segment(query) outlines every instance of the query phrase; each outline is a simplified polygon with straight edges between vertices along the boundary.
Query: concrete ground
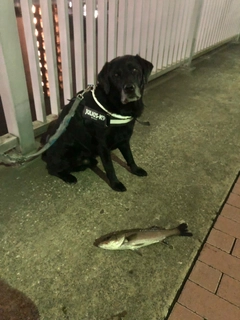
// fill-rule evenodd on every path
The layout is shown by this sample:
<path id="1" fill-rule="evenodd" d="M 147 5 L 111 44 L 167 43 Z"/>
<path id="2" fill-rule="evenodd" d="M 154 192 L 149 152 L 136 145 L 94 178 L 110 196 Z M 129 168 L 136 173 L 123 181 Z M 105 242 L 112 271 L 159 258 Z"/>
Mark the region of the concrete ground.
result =
<path id="1" fill-rule="evenodd" d="M 230 44 L 223 49 L 200 58 L 194 62 L 195 69 L 191 71 L 180 69 L 149 83 L 145 98 L 146 108 L 141 120 L 150 120 L 151 126 L 147 127 L 137 123 L 132 140 L 132 147 L 136 162 L 148 172 L 148 177 L 138 177 L 130 174 L 116 158 L 115 165 L 117 175 L 127 188 L 125 194 L 112 191 L 103 179 L 91 170 L 75 174 L 80 180 L 76 185 L 70 186 L 47 174 L 44 164 L 39 158 L 21 167 L 0 167 L 0 262 L 0 314 L 2 319 L 38 319 L 40 314 L 42 320 L 163 320 L 187 274 L 240 168 L 240 44 Z M 142 256 L 130 251 L 106 251 L 93 246 L 94 240 L 103 234 L 116 230 L 156 225 L 171 227 L 178 225 L 180 221 L 186 221 L 194 236 L 190 238 L 176 237 L 169 239 L 170 246 L 157 244 L 141 249 Z M 118 152 L 113 153 L 121 159 Z"/>

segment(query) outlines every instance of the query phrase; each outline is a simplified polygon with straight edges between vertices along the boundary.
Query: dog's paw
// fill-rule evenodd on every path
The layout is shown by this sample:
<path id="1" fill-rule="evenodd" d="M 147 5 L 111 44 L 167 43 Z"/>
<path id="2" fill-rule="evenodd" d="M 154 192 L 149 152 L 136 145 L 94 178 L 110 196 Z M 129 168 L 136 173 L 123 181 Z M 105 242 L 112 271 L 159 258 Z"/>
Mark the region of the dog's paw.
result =
<path id="1" fill-rule="evenodd" d="M 58 177 L 61 179 L 65 182 L 69 184 L 76 184 L 77 182 L 77 178 L 69 173 L 60 173 L 59 172 Z"/>
<path id="2" fill-rule="evenodd" d="M 117 182 L 115 182 L 111 184 L 110 185 L 112 189 L 119 192 L 123 192 L 127 190 L 125 186 L 119 181 Z"/>
<path id="3" fill-rule="evenodd" d="M 148 175 L 146 171 L 143 169 L 139 167 L 135 167 L 137 168 L 131 169 L 131 171 L 132 173 L 138 176 L 147 176 Z"/>

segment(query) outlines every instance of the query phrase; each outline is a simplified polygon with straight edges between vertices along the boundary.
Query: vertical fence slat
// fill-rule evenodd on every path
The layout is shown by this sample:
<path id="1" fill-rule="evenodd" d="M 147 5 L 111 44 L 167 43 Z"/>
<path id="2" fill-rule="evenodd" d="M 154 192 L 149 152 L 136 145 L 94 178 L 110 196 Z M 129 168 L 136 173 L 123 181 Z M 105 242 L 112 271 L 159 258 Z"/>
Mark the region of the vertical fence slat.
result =
<path id="1" fill-rule="evenodd" d="M 165 46 L 163 58 L 163 67 L 167 67 L 168 61 L 169 52 L 170 48 L 170 42 L 172 27 L 173 18 L 174 8 L 174 0 L 169 0 L 168 7 L 168 17 L 166 27 L 166 31 Z"/>
<path id="2" fill-rule="evenodd" d="M 158 0 L 152 0 L 150 1 L 149 16 L 149 25 L 147 41 L 147 49 L 146 58 L 148 61 L 152 61 L 154 42 L 155 41 L 157 41 L 154 36 L 155 35 L 156 21 L 157 4 Z"/>
<path id="3" fill-rule="evenodd" d="M 152 62 L 154 66 L 154 69 L 152 69 L 156 72 L 157 71 L 158 63 L 158 53 L 160 37 L 161 29 L 161 25 L 162 19 L 161 19 L 163 12 L 163 1 L 157 1 L 156 16 L 156 24 L 154 37 L 155 39 L 153 49 Z"/>
<path id="4" fill-rule="evenodd" d="M 170 45 L 168 59 L 168 65 L 172 65 L 175 61 L 173 60 L 173 56 L 176 45 L 176 40 L 177 40 L 176 36 L 178 29 L 177 31 L 177 27 L 179 16 L 179 9 L 180 1 L 175 1 L 174 5 L 174 9 L 172 25 L 172 29 L 170 39 Z"/>
<path id="5" fill-rule="evenodd" d="M 219 1 L 215 2 L 215 5 L 213 9 L 214 15 L 215 15 L 213 20 L 212 23 L 212 32 L 211 30 L 209 38 L 209 42 L 208 46 L 210 46 L 214 44 L 214 43 L 213 39 L 216 31 L 217 26 L 220 16 L 219 8 L 220 6 L 221 0 L 217 0 Z"/>
<path id="6" fill-rule="evenodd" d="M 180 3 L 181 2 L 178 2 L 179 6 L 178 7 L 178 11 L 176 8 L 177 15 L 176 19 L 179 21 L 177 21 L 176 30 L 176 34 L 174 44 L 175 44 L 174 47 L 173 56 L 172 60 L 175 62 L 179 61 L 178 60 L 178 51 L 180 46 L 181 40 L 181 26 L 183 25 L 184 17 L 185 6 L 184 5 L 184 0 Z"/>
<path id="7" fill-rule="evenodd" d="M 232 3 L 233 0 L 230 0 L 229 3 L 228 9 L 226 14 L 225 21 L 225 26 L 223 34 L 223 39 L 226 38 L 228 38 L 229 32 L 229 27 L 228 22 L 229 24 L 229 19 L 233 18 L 231 17 Z"/>
<path id="8" fill-rule="evenodd" d="M 231 0 L 230 1 L 228 0 L 223 0 L 223 6 L 222 10 L 221 19 L 219 26 L 219 32 L 217 36 L 216 41 L 218 42 L 222 41 L 223 37 L 223 32 L 224 34 L 226 20 L 230 5 Z"/>
<path id="9" fill-rule="evenodd" d="M 41 9 L 43 26 L 44 38 L 46 54 L 47 67 L 49 82 L 50 95 L 51 107 L 52 113 L 59 114 L 60 110 L 59 81 L 58 83 L 57 67 L 56 50 L 54 32 L 53 24 L 52 7 L 50 1 L 40 0 Z"/>
<path id="10" fill-rule="evenodd" d="M 180 40 L 180 45 L 178 49 L 178 60 L 182 61 L 183 59 L 184 61 L 184 50 L 187 40 L 187 28 L 190 12 L 191 8 L 189 2 L 189 0 L 185 0 L 184 7 L 184 13 L 182 25 L 181 29 Z"/>
<path id="11" fill-rule="evenodd" d="M 185 30 L 186 34 L 184 41 L 183 47 L 182 50 L 182 60 L 184 61 L 189 57 L 187 53 L 187 51 L 189 43 L 189 34 L 191 26 L 191 22 L 193 11 L 195 5 L 195 1 L 189 0 L 188 9 L 188 13 L 187 17 Z"/>
<path id="12" fill-rule="evenodd" d="M 96 5 L 95 0 L 88 0 L 86 4 L 86 32 L 87 54 L 87 83 L 90 84 L 95 84 L 96 82 L 96 20 L 94 15 L 96 7 Z"/>
<path id="13" fill-rule="evenodd" d="M 21 3 L 22 8 L 24 8 L 22 11 L 22 17 L 23 21 L 25 38 L 27 39 L 26 43 L 28 55 L 29 59 L 28 58 L 30 69 L 31 78 L 33 94 L 37 121 L 46 122 L 46 115 L 44 98 L 43 94 L 42 81 L 40 71 L 39 60 L 38 56 L 37 41 L 35 34 L 35 30 L 33 21 L 32 4 L 32 0 L 22 0 Z"/>
<path id="14" fill-rule="evenodd" d="M 136 54 L 140 54 L 140 50 L 141 34 L 141 23 L 142 9 L 143 5 L 142 0 L 137 0 L 137 5 L 135 5 L 135 15 L 134 24 L 133 47 L 133 53 Z"/>
<path id="15" fill-rule="evenodd" d="M 107 60 L 107 0 L 98 0 L 98 33 L 97 31 L 98 37 L 98 56 L 97 67 L 99 73 L 104 64 Z"/>
<path id="16" fill-rule="evenodd" d="M 182 2 L 176 1 L 175 6 L 173 22 L 174 23 L 173 28 L 173 30 L 171 40 L 171 48 L 169 58 L 169 64 L 173 64 L 178 62 L 178 56 L 177 58 L 179 48 L 180 46 L 181 25 L 183 24 L 184 18 L 184 11 L 185 7 L 184 4 L 185 0 L 180 1 Z"/>
<path id="17" fill-rule="evenodd" d="M 226 0 L 225 3 L 225 7 L 223 9 L 223 13 L 221 27 L 219 33 L 219 35 L 217 41 L 219 42 L 224 38 L 223 36 L 226 29 L 226 21 L 227 15 L 229 11 L 231 0 Z"/>
<path id="18" fill-rule="evenodd" d="M 133 0 L 129 1 L 127 1 L 127 17 L 126 26 L 127 30 L 126 43 L 125 54 L 132 54 L 133 50 L 133 28 L 135 17 L 135 1 Z"/>
<path id="19" fill-rule="evenodd" d="M 203 5 L 203 9 L 202 16 L 203 18 L 201 22 L 201 26 L 202 30 L 201 37 L 199 45 L 199 51 L 202 51 L 204 48 L 204 42 L 206 38 L 206 35 L 208 28 L 207 26 L 208 22 L 209 7 L 208 0 L 204 0 Z"/>
<path id="20" fill-rule="evenodd" d="M 68 2 L 64 0 L 57 0 L 58 17 L 59 25 L 60 40 L 61 56 L 63 83 L 64 101 L 66 104 L 71 97 L 72 97 L 73 93 L 72 70 L 71 59 L 70 46 L 71 48 L 70 42 L 69 21 L 68 6 Z"/>
<path id="21" fill-rule="evenodd" d="M 211 38 L 211 40 L 213 44 L 217 43 L 218 34 L 219 34 L 220 27 L 223 21 L 222 22 L 223 12 L 225 0 L 220 0 L 220 4 L 219 2 L 217 13 L 218 17 L 215 24 L 215 28 Z"/>
<path id="22" fill-rule="evenodd" d="M 120 56 L 125 54 L 127 31 L 127 22 L 126 24 L 127 16 L 127 0 L 119 0 L 119 8 L 121 8 L 121 10 L 119 10 L 118 19 L 118 27 L 117 46 L 117 55 Z"/>
<path id="23" fill-rule="evenodd" d="M 4 111 L 8 129 L 8 132 L 18 137 L 22 153 L 27 153 L 33 151 L 35 148 L 35 142 L 32 127 L 32 122 L 25 75 L 20 44 L 14 7 L 14 3 L 11 1 L 1 1 L 1 12 L 5 13 L 1 15 L 0 24 L 0 30 L 7 30 L 7 32 L 0 32 L 0 75 L 1 81 L 0 92 L 3 104 Z"/>
<path id="24" fill-rule="evenodd" d="M 85 51 L 84 34 L 83 13 L 83 5 L 82 0 L 72 0 L 73 16 L 74 41 L 74 52 L 75 70 L 76 86 L 76 90 L 77 92 L 85 88 L 86 84 L 85 62 Z"/>
<path id="25" fill-rule="evenodd" d="M 158 61 L 158 65 L 157 67 L 158 69 L 162 69 L 163 64 L 163 60 L 165 45 L 166 33 L 167 27 L 168 13 L 169 3 L 168 5 L 168 0 L 163 0 L 163 5 L 161 21 L 162 19 L 161 28 L 159 43 Z"/>
<path id="26" fill-rule="evenodd" d="M 237 0 L 235 0 L 234 6 L 235 12 L 237 15 L 236 24 L 235 28 L 234 33 L 238 35 L 237 36 L 239 39 L 240 27 L 240 2 Z"/>
<path id="27" fill-rule="evenodd" d="M 110 2 L 109 0 L 108 27 L 108 61 L 109 61 L 116 57 L 117 49 L 117 27 L 118 7 L 118 0 L 111 0 Z"/>
<path id="28" fill-rule="evenodd" d="M 214 3 L 212 0 L 210 1 L 208 0 L 207 3 L 208 8 L 207 11 L 207 17 L 205 31 L 203 45 L 203 49 L 207 48 L 209 36 L 210 31 L 213 18 L 212 17 L 212 10 Z"/>
<path id="29" fill-rule="evenodd" d="M 214 28 L 215 21 L 217 17 L 218 16 L 214 14 L 215 12 L 217 3 L 216 0 L 212 0 L 211 1 L 211 6 L 209 8 L 209 12 L 211 20 L 210 18 L 209 21 L 209 26 L 206 42 L 206 47 L 212 46 L 211 45 L 211 36 L 213 32 Z M 220 0 L 217 0 L 218 1 Z"/>
<path id="30" fill-rule="evenodd" d="M 238 13 L 238 18 L 236 22 L 236 32 L 237 36 L 236 37 L 236 41 L 239 42 L 240 40 L 240 5 L 239 1 L 235 1 L 236 10 Z"/>
<path id="31" fill-rule="evenodd" d="M 143 0 L 143 6 L 142 15 L 141 34 L 140 53 L 140 54 L 142 58 L 146 58 L 147 46 L 146 47 L 148 31 L 149 21 L 149 8 L 150 4 L 149 0 Z"/>
<path id="32" fill-rule="evenodd" d="M 203 46 L 203 42 L 205 30 L 205 25 L 207 17 L 207 1 L 205 0 L 203 0 L 203 4 L 202 11 L 201 19 L 200 20 L 198 33 L 196 43 L 195 53 L 201 51 Z"/>
<path id="33" fill-rule="evenodd" d="M 188 66 L 191 63 L 195 50 L 197 38 L 197 33 L 199 26 L 201 15 L 203 3 L 202 0 L 195 0 L 190 25 L 188 37 L 188 45 L 186 51 L 186 56 L 188 59 Z"/>
<path id="34" fill-rule="evenodd" d="M 239 20 L 240 20 L 239 16 L 240 4 L 238 0 L 232 0 L 229 13 L 228 15 L 227 26 L 229 23 L 230 27 L 227 29 L 229 30 L 226 37 L 228 38 L 233 36 L 238 33 Z"/>
<path id="35" fill-rule="evenodd" d="M 177 51 L 177 60 L 180 61 L 182 60 L 182 54 L 185 38 L 186 40 L 186 30 L 187 20 L 189 12 L 189 5 L 188 0 L 185 0 L 184 4 L 183 5 L 183 9 L 184 11 L 181 25 L 179 39 L 179 45 Z"/>

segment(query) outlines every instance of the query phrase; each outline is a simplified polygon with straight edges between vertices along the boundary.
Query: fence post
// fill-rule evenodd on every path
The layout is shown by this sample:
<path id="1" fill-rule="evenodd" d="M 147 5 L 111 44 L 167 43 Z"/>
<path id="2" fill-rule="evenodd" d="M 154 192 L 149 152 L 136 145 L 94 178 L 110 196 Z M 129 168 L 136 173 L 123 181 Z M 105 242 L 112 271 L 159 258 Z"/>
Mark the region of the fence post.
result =
<path id="1" fill-rule="evenodd" d="M 14 2 L 7 0 L 1 0 L 0 5 L 0 75 L 1 81 L 0 92 L 2 99 L 5 117 L 7 122 L 8 132 L 18 137 L 20 145 L 20 149 L 23 154 L 29 153 L 36 148 L 33 130 L 30 108 L 23 63 L 18 33 L 16 18 L 14 8 Z"/>
<path id="2" fill-rule="evenodd" d="M 186 65 L 189 67 L 190 67 L 193 57 L 196 45 L 196 40 L 202 12 L 203 5 L 204 1 L 202 0 L 195 0 L 195 2 L 189 28 L 188 44 L 187 47 L 186 54 L 188 58 Z"/>

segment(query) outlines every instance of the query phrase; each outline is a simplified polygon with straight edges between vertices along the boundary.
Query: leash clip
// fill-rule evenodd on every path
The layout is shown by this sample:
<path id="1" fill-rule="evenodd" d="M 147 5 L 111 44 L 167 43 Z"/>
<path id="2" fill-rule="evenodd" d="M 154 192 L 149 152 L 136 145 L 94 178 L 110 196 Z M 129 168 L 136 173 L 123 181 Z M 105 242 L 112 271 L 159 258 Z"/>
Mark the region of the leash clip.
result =
<path id="1" fill-rule="evenodd" d="M 80 99 L 80 101 L 84 99 L 84 95 L 85 93 L 90 91 L 93 90 L 94 86 L 93 84 L 89 84 L 86 89 L 83 90 L 79 92 L 76 96 L 76 97 Z"/>

